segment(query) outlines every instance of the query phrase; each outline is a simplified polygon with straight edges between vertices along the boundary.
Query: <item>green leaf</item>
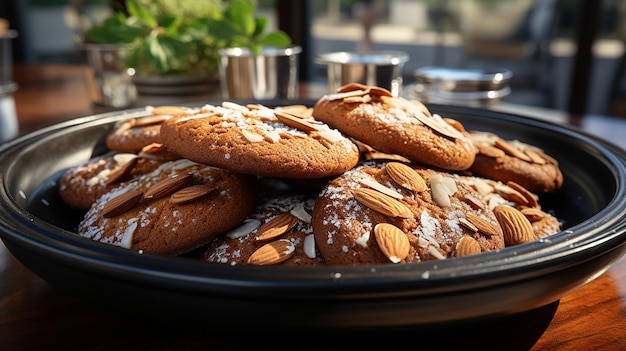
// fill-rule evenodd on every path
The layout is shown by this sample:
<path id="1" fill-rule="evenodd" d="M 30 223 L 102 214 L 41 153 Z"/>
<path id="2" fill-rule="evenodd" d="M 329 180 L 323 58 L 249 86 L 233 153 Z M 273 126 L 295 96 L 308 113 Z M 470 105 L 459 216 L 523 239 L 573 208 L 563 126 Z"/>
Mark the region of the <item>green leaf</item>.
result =
<path id="1" fill-rule="evenodd" d="M 291 39 L 285 32 L 281 31 L 277 31 L 268 34 L 260 39 L 259 37 L 258 43 L 261 45 L 268 46 L 287 47 L 292 45 Z"/>
<path id="2" fill-rule="evenodd" d="M 240 34 L 251 36 L 255 31 L 256 22 L 254 16 L 255 8 L 253 3 L 248 0 L 233 0 L 225 10 L 224 16 L 226 21 L 228 21 L 233 28 Z"/>
<path id="3" fill-rule="evenodd" d="M 267 25 L 267 18 L 263 17 L 258 17 L 254 20 L 256 21 L 255 28 L 255 30 L 252 36 L 257 37 L 261 35 L 261 34 L 265 32 Z"/>
<path id="4" fill-rule="evenodd" d="M 144 20 L 148 23 L 150 27 L 157 27 L 158 23 L 155 17 L 145 8 L 139 5 L 136 1 L 132 0 L 126 0 L 126 7 L 128 12 L 130 16 L 138 17 Z"/>

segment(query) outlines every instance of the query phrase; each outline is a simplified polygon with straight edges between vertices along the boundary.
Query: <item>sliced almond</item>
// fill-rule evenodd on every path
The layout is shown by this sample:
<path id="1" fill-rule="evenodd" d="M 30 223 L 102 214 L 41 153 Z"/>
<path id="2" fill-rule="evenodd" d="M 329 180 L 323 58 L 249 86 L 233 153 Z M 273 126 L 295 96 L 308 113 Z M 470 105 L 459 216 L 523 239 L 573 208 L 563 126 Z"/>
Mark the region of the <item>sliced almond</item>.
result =
<path id="1" fill-rule="evenodd" d="M 118 183 L 124 180 L 128 179 L 132 171 L 138 162 L 138 157 L 134 157 L 129 160 L 121 165 L 115 168 L 108 174 L 107 179 L 105 183 L 107 185 Z"/>
<path id="2" fill-rule="evenodd" d="M 505 199 L 516 203 L 520 205 L 529 205 L 529 200 L 524 195 L 518 191 L 507 185 L 502 184 L 498 183 L 495 187 L 496 192 L 500 195 Z"/>
<path id="3" fill-rule="evenodd" d="M 502 150 L 484 142 L 476 142 L 473 144 L 477 147 L 480 154 L 487 157 L 494 158 L 503 157 L 506 153 Z"/>
<path id="4" fill-rule="evenodd" d="M 463 125 L 460 121 L 447 117 L 443 118 L 443 119 L 445 122 L 456 130 L 462 133 L 466 131 Z"/>
<path id="5" fill-rule="evenodd" d="M 396 191 L 382 184 L 381 184 L 374 180 L 368 178 L 364 178 L 360 180 L 360 183 L 373 189 L 379 191 L 384 194 L 388 195 L 394 198 L 399 200 L 403 199 L 404 196 Z"/>
<path id="6" fill-rule="evenodd" d="M 530 222 L 534 222 L 539 221 L 546 217 L 546 213 L 541 210 L 537 208 L 533 208 L 527 207 L 529 208 L 524 208 L 520 209 L 520 212 L 526 216 L 526 218 L 528 218 Z"/>
<path id="7" fill-rule="evenodd" d="M 398 162 L 391 162 L 385 165 L 385 169 L 391 178 L 397 183 L 401 186 L 405 188 L 416 192 L 420 192 L 424 191 L 428 189 L 426 182 L 421 175 L 412 168 L 405 164 Z"/>
<path id="8" fill-rule="evenodd" d="M 481 253 L 482 250 L 478 241 L 473 238 L 469 236 L 464 236 L 457 242 L 456 249 L 456 257 L 462 257 Z"/>
<path id="9" fill-rule="evenodd" d="M 370 95 L 365 95 L 361 96 L 355 96 L 345 97 L 343 100 L 344 103 L 349 103 L 347 104 L 354 103 L 367 103 L 372 101 L 372 99 Z"/>
<path id="10" fill-rule="evenodd" d="M 241 133 L 242 133 L 245 139 L 252 143 L 261 142 L 265 140 L 265 137 L 262 135 L 255 133 L 252 132 L 246 129 L 241 129 Z"/>
<path id="11" fill-rule="evenodd" d="M 340 92 L 333 94 L 327 95 L 325 98 L 330 101 L 339 100 L 343 100 L 343 99 L 355 96 L 363 96 L 367 94 L 368 93 L 364 90 L 352 90 L 350 91 Z"/>
<path id="12" fill-rule="evenodd" d="M 152 113 L 156 115 L 172 115 L 181 114 L 189 112 L 189 108 L 185 107 L 175 106 L 170 106 L 165 105 L 161 106 L 158 106 L 153 108 Z"/>
<path id="13" fill-rule="evenodd" d="M 150 126 L 155 125 L 159 125 L 170 118 L 170 116 L 168 115 L 153 115 L 155 116 L 151 116 L 139 118 L 135 119 L 135 124 L 134 122 L 133 128 L 137 128 Z"/>
<path id="14" fill-rule="evenodd" d="M 320 129 L 319 127 L 311 123 L 304 119 L 290 114 L 275 110 L 274 113 L 280 122 L 284 123 L 286 125 L 308 133 L 315 131 L 319 131 Z"/>
<path id="15" fill-rule="evenodd" d="M 163 144 L 159 143 L 152 143 L 145 146 L 140 150 L 139 154 L 152 154 L 167 151 L 167 149 Z"/>
<path id="16" fill-rule="evenodd" d="M 106 218 L 110 218 L 115 217 L 122 214 L 126 212 L 135 206 L 140 201 L 142 197 L 142 193 L 138 191 L 128 191 L 111 199 L 105 203 L 102 209 L 102 216 Z"/>
<path id="17" fill-rule="evenodd" d="M 246 219 L 241 225 L 231 230 L 224 234 L 227 237 L 231 239 L 235 239 L 243 237 L 249 234 L 253 231 L 260 227 L 261 223 L 258 219 Z"/>
<path id="18" fill-rule="evenodd" d="M 362 188 L 352 190 L 352 192 L 357 201 L 375 211 L 387 216 L 403 218 L 409 218 L 414 215 L 406 205 L 399 201 L 374 189 Z"/>
<path id="19" fill-rule="evenodd" d="M 474 196 L 470 194 L 464 194 L 461 200 L 469 205 L 472 209 L 477 210 L 484 209 L 485 205 L 483 201 L 480 200 Z"/>
<path id="20" fill-rule="evenodd" d="M 528 162 L 532 162 L 531 158 L 519 149 L 506 141 L 496 136 L 494 146 L 499 149 L 503 150 L 506 154 Z"/>
<path id="21" fill-rule="evenodd" d="M 460 139 L 464 137 L 460 132 L 453 128 L 447 128 L 450 126 L 444 122 L 438 115 L 428 116 L 422 113 L 415 113 L 414 116 L 422 123 L 433 130 L 442 135 L 451 139 Z"/>
<path id="22" fill-rule="evenodd" d="M 297 223 L 299 219 L 288 212 L 286 212 L 278 215 L 269 221 L 263 224 L 258 230 L 256 237 L 256 241 L 266 241 L 274 239 L 282 235 L 292 229 Z"/>
<path id="23" fill-rule="evenodd" d="M 469 212 L 466 216 L 467 220 L 473 224 L 477 229 L 477 231 L 483 234 L 490 236 L 497 236 L 502 235 L 501 229 L 498 225 L 486 220 L 481 217 L 477 215 Z"/>
<path id="24" fill-rule="evenodd" d="M 527 201 L 526 205 L 530 207 L 536 208 L 540 207 L 536 197 L 528 190 L 519 184 L 513 181 L 508 181 L 506 184 L 507 186 L 521 194 Z"/>
<path id="25" fill-rule="evenodd" d="M 409 100 L 410 103 L 417 106 L 424 114 L 425 115 L 429 117 L 433 115 L 432 114 L 428 109 L 425 104 L 418 100 Z"/>
<path id="26" fill-rule="evenodd" d="M 384 88 L 376 86 L 371 86 L 367 88 L 367 92 L 372 95 L 378 96 L 382 96 L 393 97 L 393 94 L 388 90 Z"/>
<path id="27" fill-rule="evenodd" d="M 337 89 L 337 93 L 341 93 L 346 92 L 353 91 L 357 90 L 364 91 L 368 89 L 368 86 L 365 85 L 360 83 L 350 83 L 340 87 Z"/>
<path id="28" fill-rule="evenodd" d="M 542 165 L 547 163 L 547 160 L 540 155 L 542 154 L 530 148 L 525 148 L 524 152 L 532 161 L 534 163 Z"/>
<path id="29" fill-rule="evenodd" d="M 478 232 L 478 228 L 468 220 L 465 218 L 459 218 L 459 224 L 465 228 L 473 232 Z"/>
<path id="30" fill-rule="evenodd" d="M 523 213 L 513 207 L 506 205 L 497 205 L 493 211 L 502 229 L 506 245 L 511 246 L 529 242 L 536 240 L 537 238 L 534 232 L 532 225 Z"/>
<path id="31" fill-rule="evenodd" d="M 144 195 L 144 198 L 154 200 L 166 196 L 170 195 L 187 185 L 192 179 L 193 175 L 189 173 L 184 174 L 177 174 L 171 177 L 162 180 L 147 190 Z"/>
<path id="32" fill-rule="evenodd" d="M 208 186 L 204 184 L 198 184 L 185 187 L 173 193 L 170 199 L 170 203 L 180 205 L 189 203 L 197 200 L 207 195 L 213 191 L 213 188 Z"/>
<path id="33" fill-rule="evenodd" d="M 247 107 L 237 103 L 229 101 L 223 101 L 222 103 L 222 107 L 228 109 L 238 111 L 242 113 L 243 114 L 248 114 L 251 112 L 250 111 Z"/>
<path id="34" fill-rule="evenodd" d="M 253 110 L 269 110 L 270 108 L 264 105 L 260 104 L 247 104 L 246 107 L 247 108 L 252 111 Z"/>
<path id="35" fill-rule="evenodd" d="M 451 205 L 450 196 L 454 194 L 457 190 L 455 181 L 451 178 L 443 176 L 439 174 L 435 174 L 430 178 L 430 182 L 431 194 L 433 199 L 438 206 L 443 207 L 447 207 Z"/>
<path id="36" fill-rule="evenodd" d="M 374 232 L 377 243 L 381 250 L 392 263 L 398 263 L 405 259 L 408 256 L 410 248 L 410 244 L 406 234 L 401 229 L 389 223 L 379 223 L 374 228 Z"/>
<path id="37" fill-rule="evenodd" d="M 289 239 L 278 239 L 280 240 L 273 241 L 262 246 L 251 254 L 247 261 L 248 264 L 261 265 L 272 265 L 281 263 L 293 256 L 295 252 L 295 246 Z"/>

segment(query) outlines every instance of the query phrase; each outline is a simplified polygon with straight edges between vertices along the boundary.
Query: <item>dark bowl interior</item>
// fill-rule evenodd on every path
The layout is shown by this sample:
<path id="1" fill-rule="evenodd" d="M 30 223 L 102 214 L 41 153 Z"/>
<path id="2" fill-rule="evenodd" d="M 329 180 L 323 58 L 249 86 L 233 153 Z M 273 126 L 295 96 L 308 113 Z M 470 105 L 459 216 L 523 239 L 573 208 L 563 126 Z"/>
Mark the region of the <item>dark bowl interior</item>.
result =
<path id="1" fill-rule="evenodd" d="M 602 273 L 624 254 L 626 237 L 626 158 L 623 150 L 574 128 L 514 115 L 458 106 L 428 105 L 433 112 L 461 121 L 468 130 L 492 131 L 507 139 L 516 139 L 540 147 L 559 161 L 564 174 L 564 188 L 552 194 L 540 194 L 541 205 L 563 221 L 565 230 L 542 240 L 472 257 L 414 264 L 347 267 L 265 267 L 212 265 L 192 258 L 168 258 L 138 253 L 84 239 L 73 233 L 84 212 L 66 208 L 56 193 L 56 181 L 66 169 L 105 151 L 103 139 L 117 120 L 148 113 L 141 109 L 86 117 L 40 130 L 2 146 L 0 156 L 0 234 L 8 249 L 31 270 L 51 283 L 97 300 L 157 313 L 188 313 L 220 319 L 221 323 L 255 324 L 270 316 L 298 309 L 298 316 L 284 320 L 277 317 L 275 323 L 288 326 L 367 327 L 434 324 L 521 312 L 549 304 Z M 313 104 L 309 100 L 297 103 Z"/>

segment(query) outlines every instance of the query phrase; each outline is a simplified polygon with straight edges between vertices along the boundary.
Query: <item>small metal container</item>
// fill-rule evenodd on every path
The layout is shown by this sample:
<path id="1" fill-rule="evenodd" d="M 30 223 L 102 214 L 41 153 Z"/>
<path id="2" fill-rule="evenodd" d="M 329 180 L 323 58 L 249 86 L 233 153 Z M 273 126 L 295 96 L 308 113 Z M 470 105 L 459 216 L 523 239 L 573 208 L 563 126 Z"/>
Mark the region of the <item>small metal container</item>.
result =
<path id="1" fill-rule="evenodd" d="M 334 93 L 337 89 L 343 85 L 351 83 L 358 83 L 386 88 L 395 96 L 401 95 L 403 82 L 402 75 L 402 70 L 404 65 L 409 59 L 408 53 L 399 51 L 376 51 L 368 53 L 337 52 L 318 55 L 315 59 L 316 63 L 327 65 L 327 70 L 328 86 L 329 92 Z"/>
<path id="2" fill-rule="evenodd" d="M 412 90 L 415 97 L 425 102 L 457 104 L 461 105 L 482 106 L 490 105 L 498 102 L 503 98 L 511 93 L 509 82 L 513 75 L 512 71 L 502 68 L 457 68 L 430 66 L 417 69 L 414 73 L 416 83 Z"/>
<path id="3" fill-rule="evenodd" d="M 9 30 L 0 37 L 0 143 L 10 140 L 18 136 L 18 123 L 13 93 L 18 89 L 18 85 L 13 80 L 12 40 L 18 36 L 17 31 L 13 30 Z"/>
<path id="4" fill-rule="evenodd" d="M 256 99 L 261 100 L 284 99 L 298 99 L 298 56 L 302 50 L 298 45 L 290 48 L 264 47 L 259 55 L 246 48 L 240 47 L 220 49 L 220 63 L 219 68 L 222 93 L 224 99 Z"/>

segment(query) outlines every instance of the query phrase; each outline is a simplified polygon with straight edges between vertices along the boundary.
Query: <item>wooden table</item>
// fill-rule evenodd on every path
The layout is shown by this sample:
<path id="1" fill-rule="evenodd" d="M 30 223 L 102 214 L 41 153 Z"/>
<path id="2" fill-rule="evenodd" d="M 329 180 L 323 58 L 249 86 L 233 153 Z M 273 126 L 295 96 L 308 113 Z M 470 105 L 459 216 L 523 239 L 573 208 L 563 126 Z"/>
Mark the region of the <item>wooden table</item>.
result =
<path id="1" fill-rule="evenodd" d="M 238 326 L 230 326 L 220 331 L 204 328 L 201 320 L 196 322 L 197 329 L 173 320 L 171 324 L 155 323 L 135 317 L 132 312 L 125 314 L 108 310 L 89 300 L 48 284 L 27 269 L 0 242 L 0 350 L 12 350 L 137 349 L 164 350 L 176 349 L 231 350 L 260 348 L 265 349 L 277 344 L 277 349 L 303 350 L 332 349 L 371 349 L 370 344 L 381 343 L 395 349 L 408 348 L 421 350 L 423 345 L 439 345 L 444 349 L 458 349 L 470 345 L 481 345 L 488 350 L 626 350 L 626 258 L 619 261 L 604 274 L 558 301 L 539 309 L 508 317 L 504 320 L 479 322 L 443 333 L 436 330 L 423 333 L 407 330 L 362 334 L 306 331 L 286 333 L 263 325 L 256 331 L 241 330 Z M 91 106 L 85 87 L 81 67 L 71 66 L 16 66 L 14 76 L 20 88 L 14 95 L 22 134 L 53 123 L 98 112 L 99 108 Z M 612 128 L 626 132 L 624 119 L 604 119 L 608 133 Z M 313 96 L 319 92 L 305 87 L 301 91 L 303 96 Z"/>

